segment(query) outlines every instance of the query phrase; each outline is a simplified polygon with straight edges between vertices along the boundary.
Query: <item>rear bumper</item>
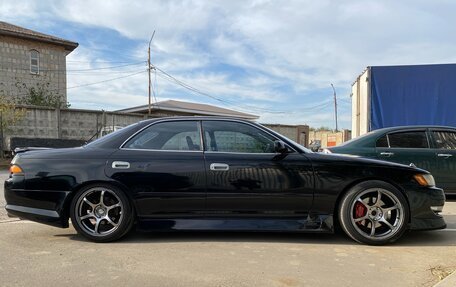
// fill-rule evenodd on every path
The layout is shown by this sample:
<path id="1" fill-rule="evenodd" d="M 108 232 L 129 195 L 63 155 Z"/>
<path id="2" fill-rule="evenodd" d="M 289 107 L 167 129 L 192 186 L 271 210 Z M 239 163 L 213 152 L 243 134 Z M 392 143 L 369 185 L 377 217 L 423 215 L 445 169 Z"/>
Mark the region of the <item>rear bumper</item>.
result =
<path id="1" fill-rule="evenodd" d="M 58 227 L 67 228 L 69 225 L 68 220 L 68 216 L 64 211 L 64 207 L 68 197 L 69 191 L 53 191 L 14 189 L 13 187 L 14 183 L 12 177 L 5 182 L 4 189 L 4 193 L 6 204 L 5 208 L 9 216 L 13 216 Z"/>
<path id="2" fill-rule="evenodd" d="M 443 207 L 445 203 L 445 195 L 443 190 L 439 188 L 433 187 L 428 187 L 426 188 L 420 188 L 419 190 L 415 190 L 411 192 L 407 192 L 410 206 L 411 214 L 411 218 L 410 229 L 415 230 L 427 230 L 442 229 L 446 228 L 446 224 L 442 215 L 437 212 L 433 211 L 432 208 Z"/>
<path id="3" fill-rule="evenodd" d="M 68 219 L 63 219 L 56 211 L 43 209 L 33 208 L 23 206 L 13 205 L 6 205 L 5 209 L 10 217 L 18 217 L 23 219 L 27 219 L 33 221 L 57 227 L 66 228 L 69 226 Z"/>

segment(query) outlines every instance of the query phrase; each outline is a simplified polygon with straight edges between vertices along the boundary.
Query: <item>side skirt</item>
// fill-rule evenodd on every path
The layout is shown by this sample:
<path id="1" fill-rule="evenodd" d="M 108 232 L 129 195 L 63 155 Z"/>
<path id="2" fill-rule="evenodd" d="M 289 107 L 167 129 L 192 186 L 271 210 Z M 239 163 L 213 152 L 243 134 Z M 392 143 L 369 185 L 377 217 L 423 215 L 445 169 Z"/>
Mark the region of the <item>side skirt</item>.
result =
<path id="1" fill-rule="evenodd" d="M 334 233 L 333 219 L 332 215 L 321 215 L 315 217 L 303 219 L 304 218 L 244 218 L 240 219 L 226 218 L 155 218 L 138 218 L 137 229 L 141 231 L 188 231 L 192 230 L 219 231 L 263 231 L 270 232 L 274 231 L 295 232 L 315 232 Z"/>

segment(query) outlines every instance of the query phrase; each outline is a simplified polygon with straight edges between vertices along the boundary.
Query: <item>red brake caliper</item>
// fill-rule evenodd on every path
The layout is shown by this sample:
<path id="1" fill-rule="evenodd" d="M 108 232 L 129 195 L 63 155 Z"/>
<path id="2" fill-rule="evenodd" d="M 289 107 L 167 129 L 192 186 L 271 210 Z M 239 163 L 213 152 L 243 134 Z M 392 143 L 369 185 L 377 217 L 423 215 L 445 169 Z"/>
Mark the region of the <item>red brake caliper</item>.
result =
<path id="1" fill-rule="evenodd" d="M 367 213 L 367 209 L 365 205 L 359 202 L 356 202 L 355 207 L 355 219 L 358 218 L 364 217 Z M 361 224 L 361 221 L 359 221 L 358 224 Z"/>

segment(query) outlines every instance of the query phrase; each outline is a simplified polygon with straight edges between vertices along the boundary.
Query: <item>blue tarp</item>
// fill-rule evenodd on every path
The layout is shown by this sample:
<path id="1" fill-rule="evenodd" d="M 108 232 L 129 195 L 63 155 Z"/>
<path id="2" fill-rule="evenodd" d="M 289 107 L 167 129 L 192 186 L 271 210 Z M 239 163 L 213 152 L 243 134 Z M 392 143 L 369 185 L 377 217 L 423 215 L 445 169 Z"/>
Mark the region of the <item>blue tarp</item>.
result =
<path id="1" fill-rule="evenodd" d="M 386 127 L 408 125 L 435 125 L 456 126 L 456 64 L 443 64 L 437 65 L 397 66 L 377 66 L 371 67 L 370 83 L 371 93 L 371 130 Z"/>

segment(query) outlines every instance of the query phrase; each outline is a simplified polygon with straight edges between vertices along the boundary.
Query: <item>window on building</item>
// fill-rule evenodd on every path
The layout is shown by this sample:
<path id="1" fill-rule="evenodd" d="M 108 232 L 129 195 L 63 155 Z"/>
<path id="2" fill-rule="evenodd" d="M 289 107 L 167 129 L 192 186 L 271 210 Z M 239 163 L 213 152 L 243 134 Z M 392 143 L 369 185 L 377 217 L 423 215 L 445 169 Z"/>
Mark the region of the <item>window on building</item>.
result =
<path id="1" fill-rule="evenodd" d="M 30 73 L 37 74 L 39 74 L 39 52 L 35 50 L 31 50 L 30 53 Z"/>

